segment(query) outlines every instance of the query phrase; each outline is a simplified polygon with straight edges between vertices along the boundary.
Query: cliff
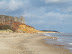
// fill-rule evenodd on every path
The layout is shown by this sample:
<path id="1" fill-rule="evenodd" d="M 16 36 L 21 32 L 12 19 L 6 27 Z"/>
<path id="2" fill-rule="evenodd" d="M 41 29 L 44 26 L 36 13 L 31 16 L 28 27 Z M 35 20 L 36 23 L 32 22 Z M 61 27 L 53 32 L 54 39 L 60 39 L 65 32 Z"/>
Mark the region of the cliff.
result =
<path id="1" fill-rule="evenodd" d="M 33 27 L 25 24 L 25 20 L 24 17 L 21 16 L 20 18 L 16 17 L 8 16 L 4 15 L 0 15 L 0 30 L 6 30 L 10 29 L 11 30 L 14 32 L 23 33 L 56 33 L 58 32 L 48 31 L 41 31 L 37 30 Z"/>
<path id="2" fill-rule="evenodd" d="M 34 27 L 24 24 L 24 23 L 16 22 L 11 25 L 13 26 L 11 26 L 13 31 L 21 33 L 34 33 L 43 32 L 38 30 L 37 31 Z"/>
<path id="3" fill-rule="evenodd" d="M 34 33 L 43 32 L 38 30 L 37 30 L 33 27 L 25 24 L 24 18 L 22 16 L 21 18 L 15 17 L 10 16 L 0 15 L 0 29 L 2 30 L 9 29 L 15 32 L 24 33 Z"/>

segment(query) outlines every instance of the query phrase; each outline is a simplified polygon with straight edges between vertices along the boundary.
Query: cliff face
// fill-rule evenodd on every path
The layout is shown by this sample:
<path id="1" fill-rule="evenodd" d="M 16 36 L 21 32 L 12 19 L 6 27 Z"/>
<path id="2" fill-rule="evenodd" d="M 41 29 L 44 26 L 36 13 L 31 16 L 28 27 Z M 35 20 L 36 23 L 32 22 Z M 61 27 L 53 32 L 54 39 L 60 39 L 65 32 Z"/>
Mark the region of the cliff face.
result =
<path id="1" fill-rule="evenodd" d="M 20 18 L 16 17 L 8 16 L 4 15 L 0 15 L 0 29 L 11 29 L 11 27 L 12 23 L 17 22 L 24 23 L 25 22 L 23 17 L 21 16 Z"/>
<path id="2" fill-rule="evenodd" d="M 37 30 L 33 27 L 19 22 L 16 22 L 12 24 L 12 30 L 19 33 L 19 32 L 22 33 L 34 33 L 43 32 L 38 30 Z"/>
<path id="3" fill-rule="evenodd" d="M 14 31 L 14 32 L 27 33 L 36 33 L 41 32 L 43 31 L 39 31 L 37 30 L 33 27 L 25 24 L 24 22 L 25 22 L 23 18 L 24 17 L 19 18 L 10 16 L 0 15 L 0 29 L 10 29 Z"/>

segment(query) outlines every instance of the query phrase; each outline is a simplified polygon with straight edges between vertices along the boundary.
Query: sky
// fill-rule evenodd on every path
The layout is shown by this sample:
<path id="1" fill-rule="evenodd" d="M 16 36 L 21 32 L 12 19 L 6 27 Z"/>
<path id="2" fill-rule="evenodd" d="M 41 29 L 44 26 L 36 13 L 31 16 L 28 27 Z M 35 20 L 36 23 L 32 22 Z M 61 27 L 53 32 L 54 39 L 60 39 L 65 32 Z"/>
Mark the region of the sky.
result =
<path id="1" fill-rule="evenodd" d="M 55 30 L 60 32 L 71 33 L 72 33 L 72 29 L 71 31 L 72 27 L 72 0 L 0 0 L 0 15 L 6 15 L 13 16 L 17 17 L 24 16 L 26 23 L 26 24 L 34 27 L 39 30 Z"/>

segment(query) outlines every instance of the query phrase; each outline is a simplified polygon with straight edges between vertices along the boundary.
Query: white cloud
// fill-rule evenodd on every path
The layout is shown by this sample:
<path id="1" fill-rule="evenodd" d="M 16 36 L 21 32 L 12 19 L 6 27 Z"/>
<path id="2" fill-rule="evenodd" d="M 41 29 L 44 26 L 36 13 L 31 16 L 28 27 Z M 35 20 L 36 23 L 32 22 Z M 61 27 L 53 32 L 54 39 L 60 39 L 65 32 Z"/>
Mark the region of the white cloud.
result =
<path id="1" fill-rule="evenodd" d="M 19 2 L 14 0 L 10 0 L 10 2 L 8 4 L 8 9 L 11 10 L 15 10 L 23 6 L 23 2 L 19 1 Z"/>
<path id="2" fill-rule="evenodd" d="M 24 12 L 24 16 L 23 14 L 24 17 L 32 19 L 33 18 L 37 19 L 37 17 L 39 21 L 35 21 L 37 22 L 33 21 L 32 24 L 40 24 L 38 23 L 43 24 L 47 24 L 52 25 L 65 23 L 63 24 L 70 24 L 72 23 L 67 20 L 70 20 L 72 17 L 72 15 L 70 14 L 63 14 L 59 12 L 52 12 L 54 11 L 49 12 L 45 13 L 47 12 L 44 12 L 45 9 L 41 9 L 41 11 L 43 11 L 43 14 L 40 14 L 42 13 L 37 10 L 34 10 L 39 13 L 37 14 L 30 12 Z M 64 21 L 66 22 L 63 22 Z M 30 23 L 31 23 L 31 22 L 30 21 Z M 34 22 L 36 23 L 33 23 Z"/>
<path id="3" fill-rule="evenodd" d="M 21 7 L 23 7 L 23 2 L 19 0 L 18 1 L 16 0 L 11 0 L 7 1 L 4 0 L 0 1 L 0 9 L 5 9 L 7 11 L 11 10 L 12 11 L 16 10 Z"/>
<path id="4" fill-rule="evenodd" d="M 71 6 L 64 8 L 60 8 L 60 12 L 68 13 L 72 13 L 72 7 Z"/>
<path id="5" fill-rule="evenodd" d="M 4 7 L 5 9 L 4 4 L 6 4 L 6 1 L 0 1 L 0 9 L 4 9 Z"/>
<path id="6" fill-rule="evenodd" d="M 67 2 L 72 2 L 72 0 L 42 0 L 40 1 L 45 1 L 45 3 L 56 3 Z"/>
<path id="7" fill-rule="evenodd" d="M 45 0 L 46 3 L 58 2 L 61 0 Z"/>
<path id="8" fill-rule="evenodd" d="M 0 4 L 1 5 L 5 4 L 5 1 L 1 1 Z"/>
<path id="9" fill-rule="evenodd" d="M 43 7 L 37 8 L 34 7 L 34 8 L 29 9 L 25 10 L 23 16 L 25 17 L 32 18 L 37 17 L 35 18 L 40 18 L 42 14 L 44 14 L 46 10 L 47 9 Z"/>

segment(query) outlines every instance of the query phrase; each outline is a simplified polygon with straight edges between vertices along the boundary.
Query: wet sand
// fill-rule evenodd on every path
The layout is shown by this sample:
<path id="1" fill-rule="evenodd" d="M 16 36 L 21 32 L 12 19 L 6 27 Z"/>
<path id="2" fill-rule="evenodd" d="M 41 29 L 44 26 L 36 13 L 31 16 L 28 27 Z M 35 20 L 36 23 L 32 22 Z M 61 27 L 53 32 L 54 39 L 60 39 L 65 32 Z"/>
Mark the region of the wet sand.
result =
<path id="1" fill-rule="evenodd" d="M 52 37 L 48 36 L 50 37 L 46 36 L 43 36 L 43 34 L 33 34 L 19 33 L 0 33 L 0 54 L 72 54 L 70 51 L 69 53 L 69 50 L 62 48 L 56 48 L 55 45 L 51 45 L 47 44 L 44 43 L 45 40 L 43 39 L 52 39 L 56 37 Z"/>

